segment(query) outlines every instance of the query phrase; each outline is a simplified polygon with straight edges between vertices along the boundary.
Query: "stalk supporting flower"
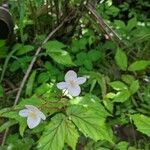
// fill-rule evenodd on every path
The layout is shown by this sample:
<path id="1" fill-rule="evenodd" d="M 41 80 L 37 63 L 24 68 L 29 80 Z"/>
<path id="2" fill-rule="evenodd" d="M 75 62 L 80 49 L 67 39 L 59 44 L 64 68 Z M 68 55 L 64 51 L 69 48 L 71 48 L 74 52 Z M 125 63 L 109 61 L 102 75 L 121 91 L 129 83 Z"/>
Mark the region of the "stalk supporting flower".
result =
<path id="1" fill-rule="evenodd" d="M 79 85 L 85 83 L 86 81 L 86 77 L 77 77 L 76 71 L 75 73 L 73 70 L 70 70 L 66 73 L 65 78 L 65 82 L 63 82 L 57 83 L 57 87 L 62 90 L 67 90 L 70 95 L 73 96 L 77 96 L 81 93 L 81 89 Z"/>
<path id="2" fill-rule="evenodd" d="M 27 117 L 27 124 L 30 129 L 34 128 L 39 125 L 39 122 L 40 124 L 41 120 L 45 120 L 46 118 L 46 116 L 36 107 L 32 105 L 25 105 L 26 109 L 24 109 L 20 111 L 19 110 L 19 115 L 23 117 Z"/>

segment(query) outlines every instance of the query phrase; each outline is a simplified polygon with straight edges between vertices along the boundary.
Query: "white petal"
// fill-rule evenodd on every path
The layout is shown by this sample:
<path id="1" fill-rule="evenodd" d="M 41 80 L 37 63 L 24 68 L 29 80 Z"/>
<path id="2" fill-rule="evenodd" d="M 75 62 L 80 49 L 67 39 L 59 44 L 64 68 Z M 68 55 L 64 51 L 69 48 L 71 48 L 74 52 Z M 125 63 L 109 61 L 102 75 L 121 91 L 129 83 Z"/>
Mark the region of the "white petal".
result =
<path id="1" fill-rule="evenodd" d="M 86 82 L 86 77 L 78 77 L 77 79 L 77 83 L 80 84 L 82 84 Z"/>
<path id="2" fill-rule="evenodd" d="M 81 89 L 79 85 L 77 85 L 73 87 L 71 86 L 69 86 L 68 89 L 69 94 L 73 96 L 77 96 L 81 93 Z"/>
<path id="3" fill-rule="evenodd" d="M 41 120 L 42 119 L 38 116 L 34 117 L 36 118 L 30 117 L 28 117 L 27 120 L 27 124 L 30 129 L 34 128 L 39 125 L 39 124 Z"/>
<path id="4" fill-rule="evenodd" d="M 67 86 L 66 82 L 59 82 L 61 83 L 57 83 L 57 88 L 63 90 L 61 89 L 66 89 L 67 87 Z"/>
<path id="5" fill-rule="evenodd" d="M 76 72 L 72 71 L 74 70 L 69 70 L 65 75 L 65 81 L 67 82 L 71 80 L 76 80 L 77 79 L 77 75 Z"/>
<path id="6" fill-rule="evenodd" d="M 46 117 L 40 110 L 39 117 L 41 117 L 42 120 L 46 120 Z"/>
<path id="7" fill-rule="evenodd" d="M 40 110 L 36 107 L 32 105 L 25 105 L 26 108 L 33 111 L 38 111 Z"/>
<path id="8" fill-rule="evenodd" d="M 27 117 L 29 113 L 29 110 L 28 109 L 24 109 L 19 111 L 19 115 L 23 117 Z"/>

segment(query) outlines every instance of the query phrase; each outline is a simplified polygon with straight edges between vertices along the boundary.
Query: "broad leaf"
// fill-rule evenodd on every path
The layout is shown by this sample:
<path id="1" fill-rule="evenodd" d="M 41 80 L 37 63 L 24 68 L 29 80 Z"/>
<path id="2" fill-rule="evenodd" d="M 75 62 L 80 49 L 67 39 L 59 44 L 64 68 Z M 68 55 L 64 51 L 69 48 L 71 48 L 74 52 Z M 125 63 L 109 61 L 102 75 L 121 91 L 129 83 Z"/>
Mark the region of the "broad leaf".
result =
<path id="1" fill-rule="evenodd" d="M 38 149 L 43 150 L 62 150 L 63 147 L 65 142 L 69 144 L 74 150 L 77 142 L 77 140 L 79 135 L 78 134 L 77 130 L 76 130 L 74 125 L 68 120 L 68 118 L 62 114 L 58 114 L 53 118 L 46 128 L 45 132 L 43 134 L 40 139 L 38 143 Z"/>
<path id="2" fill-rule="evenodd" d="M 88 94 L 83 97 L 77 97 L 71 100 L 70 103 L 74 105 L 78 105 L 85 106 L 90 109 L 91 109 L 97 113 L 97 115 L 98 115 L 104 119 L 105 118 L 110 115 L 106 110 L 102 104 L 100 103 L 100 99 L 97 97 L 93 95 Z"/>
<path id="3" fill-rule="evenodd" d="M 96 112 L 91 109 L 81 106 L 76 105 L 68 107 L 67 112 L 67 113 L 69 116 L 70 120 L 74 122 L 74 124 L 78 127 L 79 131 L 80 131 L 87 137 L 89 137 L 96 141 L 99 140 L 106 140 L 112 142 L 112 137 L 105 123 L 105 119 L 102 119 Z"/>
<path id="4" fill-rule="evenodd" d="M 123 50 L 119 49 L 118 49 L 116 53 L 115 58 L 116 64 L 121 68 L 119 69 L 126 70 L 127 68 L 128 63 L 127 56 Z"/>
<path id="5" fill-rule="evenodd" d="M 113 100 L 113 102 L 124 102 L 130 98 L 131 94 L 129 91 L 130 90 L 121 90 L 123 91 L 119 91 L 116 95 Z"/>
<path id="6" fill-rule="evenodd" d="M 110 82 L 109 84 L 113 89 L 118 91 L 128 89 L 127 85 L 120 81 L 112 81 L 114 82 Z"/>
<path id="7" fill-rule="evenodd" d="M 135 94 L 138 90 L 140 85 L 139 86 L 139 82 L 140 81 L 136 80 L 132 82 L 129 88 L 131 93 L 131 94 Z"/>
<path id="8" fill-rule="evenodd" d="M 134 114 L 136 115 L 132 115 L 131 118 L 133 119 L 134 123 L 137 128 L 137 130 L 147 135 L 148 136 L 150 136 L 150 117 L 142 115 L 143 114 Z"/>
<path id="9" fill-rule="evenodd" d="M 56 41 L 50 41 L 48 42 L 44 45 L 44 48 L 46 48 L 46 53 L 55 61 L 60 64 L 70 66 L 70 65 L 74 65 L 74 62 L 73 64 L 70 54 L 66 51 L 62 49 L 66 47 L 63 43 Z"/>
<path id="10" fill-rule="evenodd" d="M 140 61 L 136 61 L 131 64 L 128 68 L 129 71 L 139 71 L 144 70 L 150 65 L 150 61 L 142 60 L 138 60 Z"/>

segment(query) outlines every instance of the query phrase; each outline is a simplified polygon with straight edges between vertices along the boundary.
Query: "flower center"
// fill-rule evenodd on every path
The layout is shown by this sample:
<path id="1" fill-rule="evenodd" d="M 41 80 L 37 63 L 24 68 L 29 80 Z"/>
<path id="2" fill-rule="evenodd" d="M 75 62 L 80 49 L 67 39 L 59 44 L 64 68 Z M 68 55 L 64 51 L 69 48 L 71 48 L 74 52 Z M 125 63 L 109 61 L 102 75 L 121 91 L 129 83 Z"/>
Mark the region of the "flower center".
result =
<path id="1" fill-rule="evenodd" d="M 76 82 L 74 80 L 70 80 L 69 82 L 71 86 L 71 87 L 75 87 L 76 86 Z"/>
<path id="2" fill-rule="evenodd" d="M 36 113 L 34 112 L 30 112 L 29 115 L 31 118 L 35 119 L 36 117 Z"/>

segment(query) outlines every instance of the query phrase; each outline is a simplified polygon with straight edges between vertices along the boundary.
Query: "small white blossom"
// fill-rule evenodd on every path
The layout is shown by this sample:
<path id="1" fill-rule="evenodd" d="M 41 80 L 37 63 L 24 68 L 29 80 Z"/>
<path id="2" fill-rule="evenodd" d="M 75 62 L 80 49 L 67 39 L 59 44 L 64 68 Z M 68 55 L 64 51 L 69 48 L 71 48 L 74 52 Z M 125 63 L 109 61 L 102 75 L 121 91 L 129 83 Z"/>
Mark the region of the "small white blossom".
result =
<path id="1" fill-rule="evenodd" d="M 64 89 L 68 91 L 68 93 L 72 96 L 77 96 L 81 93 L 81 89 L 79 85 L 84 83 L 85 81 L 86 83 L 86 77 L 77 77 L 76 71 L 75 73 L 73 70 L 70 70 L 66 73 L 65 78 L 65 82 L 63 82 L 57 83 L 57 87 L 62 90 L 64 90 Z"/>
<path id="2" fill-rule="evenodd" d="M 23 117 L 27 117 L 27 124 L 30 129 L 34 128 L 39 125 L 39 122 L 40 124 L 41 120 L 45 120 L 46 118 L 46 116 L 36 107 L 32 105 L 25 105 L 26 109 L 21 110 L 19 111 L 19 115 Z"/>

